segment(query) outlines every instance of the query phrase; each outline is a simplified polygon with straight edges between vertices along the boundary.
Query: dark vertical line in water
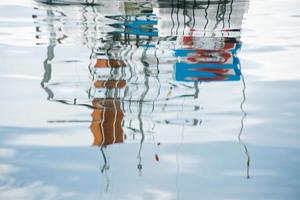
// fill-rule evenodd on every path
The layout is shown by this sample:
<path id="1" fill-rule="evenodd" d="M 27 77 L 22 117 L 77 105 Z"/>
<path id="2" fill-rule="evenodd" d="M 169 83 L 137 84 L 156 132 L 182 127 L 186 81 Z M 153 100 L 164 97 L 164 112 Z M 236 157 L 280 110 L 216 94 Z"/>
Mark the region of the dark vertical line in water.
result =
<path id="1" fill-rule="evenodd" d="M 107 193 L 110 185 L 110 182 L 109 177 L 107 173 L 109 169 L 109 165 L 106 155 L 104 151 L 104 148 L 106 148 L 105 146 L 101 146 L 100 149 L 104 163 L 101 170 L 102 175 L 104 172 L 106 180 L 106 185 L 105 190 Z"/>
<path id="2" fill-rule="evenodd" d="M 134 90 L 133 88 L 130 94 L 130 98 L 129 103 L 130 101 L 129 105 L 130 103 L 129 107 L 130 105 L 129 109 L 132 114 L 131 103 L 132 105 L 132 99 L 134 92 L 138 90 L 139 89 L 138 86 L 139 84 L 137 83 L 139 79 L 139 76 L 137 74 L 135 79 L 134 83 L 135 87 Z M 131 53 L 130 60 L 132 61 L 134 60 L 133 57 L 134 54 L 139 48 L 137 45 L 135 50 L 134 48 L 133 51 Z M 138 72 L 137 71 L 136 63 L 133 62 L 132 65 L 134 67 L 134 71 L 136 75 Z"/>
<path id="3" fill-rule="evenodd" d="M 173 1 L 175 0 L 172 0 L 171 7 L 172 5 L 171 10 L 171 14 L 172 26 L 170 36 L 174 35 L 173 34 L 173 30 L 175 26 L 175 23 L 173 17 L 174 10 L 174 6 Z"/>
<path id="4" fill-rule="evenodd" d="M 127 58 L 131 61 L 132 59 L 132 47 L 134 47 L 130 44 L 126 44 L 128 47 L 128 49 L 124 55 L 125 59 L 127 62 L 126 64 L 128 65 L 129 69 L 130 75 L 128 79 L 128 83 L 129 82 L 132 80 L 134 71 L 133 71 L 132 67 L 133 67 L 130 62 L 127 61 Z M 129 93 L 129 97 L 130 95 L 129 100 L 130 98 L 129 103 L 129 110 L 131 113 L 131 100 L 132 96 L 129 90 L 129 86 L 127 83 L 125 88 L 124 95 L 124 100 L 127 94 L 128 91 Z M 125 112 L 124 103 L 123 105 L 123 109 Z M 126 37 L 126 35 L 124 35 L 124 40 Z"/>
<path id="5" fill-rule="evenodd" d="M 133 101 L 132 102 L 133 95 L 135 91 L 136 90 L 138 89 L 132 89 L 130 93 L 129 104 L 129 109 L 130 113 L 133 113 L 131 106 Z M 137 75 L 134 81 L 135 85 L 135 88 L 139 87 L 136 85 L 138 80 L 138 76 Z"/>
<path id="6" fill-rule="evenodd" d="M 83 12 L 82 10 L 83 25 L 83 29 L 84 27 L 83 31 L 83 35 L 84 43 L 86 43 L 88 46 L 88 39 L 87 35 L 89 27 L 88 26 L 88 22 L 87 24 L 88 19 L 87 19 L 86 15 L 88 12 L 88 6 L 85 6 L 82 8 Z"/>
<path id="7" fill-rule="evenodd" d="M 225 15 L 227 11 L 227 4 L 225 1 L 222 5 L 221 10 L 222 8 L 222 18 L 221 16 L 222 20 L 222 29 L 224 29 L 225 25 Z"/>
<path id="8" fill-rule="evenodd" d="M 158 57 L 157 56 L 157 48 L 158 48 L 156 45 L 154 55 L 156 59 L 157 62 L 156 67 L 157 73 L 155 77 L 158 83 L 158 91 L 157 95 L 153 101 L 152 112 L 154 112 L 155 107 L 155 103 L 159 96 L 160 96 L 161 90 L 161 83 L 159 77 L 159 66 L 160 62 Z M 158 44 L 159 46 L 159 41 Z"/>
<path id="9" fill-rule="evenodd" d="M 95 10 L 95 6 L 92 6 L 93 16 L 92 20 L 94 24 L 93 30 L 94 28 L 94 32 L 93 36 L 94 35 L 92 39 L 92 44 L 93 46 L 91 47 L 94 47 L 96 42 L 97 36 L 97 29 L 98 29 L 97 25 L 98 13 L 96 9 Z M 92 3 L 94 4 L 94 0 L 93 1 Z"/>
<path id="10" fill-rule="evenodd" d="M 120 105 L 121 103 L 120 108 L 121 106 L 123 113 L 125 109 L 124 108 L 124 103 L 125 95 L 126 95 L 124 90 L 123 95 L 121 95 L 121 88 L 119 91 L 120 103 Z M 126 65 L 122 66 L 121 69 L 121 75 L 120 80 L 124 79 L 122 78 L 126 79 L 126 73 L 125 69 L 127 65 L 126 63 L 127 62 L 124 62 Z M 123 61 L 124 61 L 122 54 L 120 53 L 119 59 Z M 122 124 L 124 124 L 124 120 L 122 118 Z M 122 51 L 126 51 L 126 46 L 125 49 Z M 127 83 L 126 84 L 127 86 Z"/>
<path id="11" fill-rule="evenodd" d="M 89 72 L 91 76 L 92 82 L 93 82 L 95 78 L 94 74 L 92 70 L 93 66 L 92 65 L 94 64 L 93 60 L 95 57 L 96 41 L 95 41 L 97 30 L 97 19 L 98 13 L 96 11 L 94 6 L 92 6 L 93 16 L 92 20 L 94 25 L 94 32 L 95 32 L 93 40 L 90 47 L 91 51 L 91 53 L 89 57 L 90 61 L 90 64 L 88 66 Z M 88 26 L 87 19 L 86 17 L 84 17 L 82 18 L 87 21 L 84 21 L 84 25 L 85 23 L 87 27 Z M 90 98 L 90 91 L 89 93 L 89 100 Z M 82 15 L 84 16 L 83 12 Z M 87 36 L 86 37 L 87 39 Z"/>
<path id="12" fill-rule="evenodd" d="M 222 20 L 222 29 L 221 34 L 223 38 L 224 35 L 225 21 L 225 16 L 227 9 L 227 3 L 225 2 L 224 1 L 221 7 L 222 11 L 222 18 L 221 16 Z"/>
<path id="13" fill-rule="evenodd" d="M 197 0 L 194 0 L 193 5 L 192 15 L 193 17 L 192 16 L 193 20 L 192 29 L 194 29 L 196 23 L 195 20 L 196 20 L 195 17 L 196 1 Z"/>
<path id="14" fill-rule="evenodd" d="M 177 9 L 176 13 L 177 25 L 176 32 L 176 36 L 178 36 L 178 31 L 180 27 L 179 16 L 179 8 L 180 10 L 179 2 L 180 4 L 179 0 L 177 2 Z"/>
<path id="15" fill-rule="evenodd" d="M 90 57 L 89 55 L 90 62 L 88 66 L 88 69 L 91 76 L 92 82 L 95 80 L 95 75 L 93 71 L 93 67 L 95 55 L 96 54 L 95 51 L 95 41 L 92 40 L 95 39 L 97 30 L 97 13 L 94 6 L 90 7 L 92 8 L 93 16 L 92 20 L 94 25 L 93 30 L 94 28 L 95 35 L 94 33 L 94 38 L 92 39 L 91 44 L 89 44 L 89 40 L 87 32 L 88 32 L 89 28 L 88 23 L 88 18 L 85 16 L 88 14 L 88 10 L 86 5 L 82 10 L 82 12 L 83 26 L 85 26 L 85 28 L 83 34 L 85 40 L 87 44 L 87 45 L 91 50 Z M 90 88 L 88 93 L 88 97 L 90 100 L 92 96 L 91 95 L 92 88 Z M 95 94 L 94 92 L 93 96 L 93 98 Z M 88 2 L 89 1 L 85 2 L 88 3 Z"/>
<path id="16" fill-rule="evenodd" d="M 93 71 L 93 63 L 94 65 L 93 60 L 95 56 L 95 50 L 94 46 L 91 50 L 90 57 L 89 55 L 90 62 L 88 66 L 88 69 L 91 76 L 92 81 L 94 81 L 95 77 L 94 75 L 95 75 Z"/>
<path id="17" fill-rule="evenodd" d="M 208 9 L 210 5 L 210 0 L 208 0 L 207 5 L 207 7 L 205 9 L 205 15 L 206 23 L 204 27 L 204 38 L 206 35 L 206 30 L 209 22 L 208 15 Z"/>
<path id="18" fill-rule="evenodd" d="M 199 82 L 197 81 L 195 81 L 194 84 L 195 91 L 194 98 L 197 99 L 199 94 L 199 84 L 198 86 Z"/>
<path id="19" fill-rule="evenodd" d="M 43 63 L 44 69 L 44 73 L 43 78 L 41 82 L 41 86 L 44 88 L 45 87 L 45 83 L 48 83 L 51 79 L 52 70 L 52 66 L 51 62 L 54 58 L 55 57 L 54 53 L 54 49 L 55 45 L 51 44 L 52 43 L 50 39 L 49 44 L 49 46 L 47 48 L 47 56 Z"/>
<path id="20" fill-rule="evenodd" d="M 101 147 L 100 145 L 101 156 L 102 154 L 104 164 L 103 165 L 101 169 L 101 173 L 102 173 L 106 170 L 108 169 L 108 163 L 107 158 L 103 149 L 106 148 L 106 147 L 102 145 Z"/>
<path id="21" fill-rule="evenodd" d="M 45 87 L 45 83 L 47 83 L 51 80 L 52 70 L 52 63 L 51 63 L 55 56 L 54 49 L 55 45 L 56 47 L 56 34 L 53 28 L 54 27 L 53 20 L 54 14 L 51 8 L 45 12 L 47 13 L 47 17 L 49 20 L 47 24 L 50 29 L 49 44 L 49 45 L 47 48 L 47 56 L 43 63 L 44 71 L 43 79 L 42 80 L 40 84 L 41 84 L 41 86 L 47 94 L 47 99 L 50 100 L 54 98 L 54 94 L 52 91 L 52 90 L 47 87 Z M 53 35 L 55 38 L 53 39 L 52 40 Z"/>
<path id="22" fill-rule="evenodd" d="M 230 10 L 228 20 L 228 28 L 230 31 L 231 25 L 231 17 L 233 10 L 233 4 L 234 0 L 231 0 L 230 6 Z"/>
<path id="23" fill-rule="evenodd" d="M 215 19 L 216 17 L 216 22 L 214 27 L 213 30 L 214 32 L 217 27 L 220 21 L 219 19 L 220 5 L 222 0 L 219 0 L 217 8 L 216 16 Z"/>
<path id="24" fill-rule="evenodd" d="M 145 137 L 143 127 L 143 121 L 141 116 L 142 112 L 142 103 L 139 103 L 139 110 L 140 108 L 138 116 L 140 132 L 141 132 L 141 139 L 139 144 L 138 157 L 137 155 L 138 160 L 138 164 L 137 167 L 139 171 L 139 175 L 143 174 L 142 173 L 142 154 L 141 156 L 143 144 Z"/>
<path id="25" fill-rule="evenodd" d="M 245 155 L 247 160 L 246 163 L 246 176 L 249 180 L 250 176 L 250 155 L 248 149 L 246 145 L 242 140 L 241 138 L 244 128 L 244 121 L 247 116 L 247 112 L 244 109 L 244 105 L 246 101 L 246 86 L 244 77 L 242 73 L 241 72 L 241 76 L 243 87 L 242 94 L 243 92 L 243 97 L 242 101 L 240 105 L 240 109 L 242 113 L 242 116 L 240 124 L 241 126 L 238 136 L 238 140 L 239 142 L 242 146 L 244 150 Z M 241 71 L 241 66 L 240 69 Z"/>
<path id="26" fill-rule="evenodd" d="M 115 91 L 113 100 L 114 110 L 115 111 L 113 131 L 114 131 L 114 142 L 112 143 L 115 143 L 116 139 L 116 127 L 118 112 L 117 106 L 116 105 L 116 101 L 119 101 L 120 105 L 120 109 L 122 109 L 122 107 L 124 112 L 124 96 L 123 97 L 123 98 L 118 99 L 121 95 L 120 88 L 119 90 L 118 85 L 120 82 L 126 75 L 124 71 L 124 68 L 127 66 L 122 65 L 121 61 L 119 60 L 123 60 L 122 56 L 122 52 L 123 50 L 121 47 L 116 55 L 116 59 L 118 63 L 121 68 L 115 70 L 119 70 L 121 71 L 121 75 L 117 81 L 116 80 L 115 87 Z M 122 120 L 122 127 L 124 123 L 123 117 Z M 123 111 L 118 111 L 120 112 L 122 112 Z M 119 39 L 120 41 L 120 38 Z"/>
<path id="27" fill-rule="evenodd" d="M 140 36 L 138 35 L 136 35 L 136 47 L 139 48 Z"/>
<path id="28" fill-rule="evenodd" d="M 142 54 L 141 60 L 144 66 L 144 74 L 145 82 L 144 80 L 145 88 L 145 89 L 139 101 L 139 114 L 138 112 L 139 128 L 141 133 L 140 148 L 139 146 L 138 157 L 138 165 L 139 175 L 141 175 L 142 171 L 142 158 L 141 154 L 142 150 L 142 147 L 145 137 L 143 126 L 143 118 L 142 120 L 143 106 L 144 100 L 150 88 L 149 86 L 149 82 L 148 69 L 147 69 L 149 64 L 144 61 L 145 57 L 146 57 L 146 53 L 148 49 L 149 44 L 151 40 L 151 37 L 149 37 L 147 43 L 146 47 L 147 46 Z"/>
<path id="29" fill-rule="evenodd" d="M 186 13 L 187 15 L 186 11 L 187 13 L 186 8 L 186 4 L 185 0 L 183 0 L 183 15 L 184 21 L 183 25 L 184 23 L 183 30 L 183 34 L 182 32 L 183 36 L 185 34 L 186 20 Z"/>
<path id="30" fill-rule="evenodd" d="M 138 157 L 138 163 L 137 167 L 139 171 L 139 175 L 141 175 L 142 171 L 142 157 L 141 152 L 142 154 L 142 148 L 145 137 L 143 127 L 142 111 L 143 109 L 143 99 L 145 96 L 149 87 L 148 87 L 144 93 L 143 93 L 141 98 L 139 102 L 139 110 L 138 117 L 139 123 L 139 127 L 141 135 L 140 145 L 139 147 L 138 154 L 137 159 Z"/>

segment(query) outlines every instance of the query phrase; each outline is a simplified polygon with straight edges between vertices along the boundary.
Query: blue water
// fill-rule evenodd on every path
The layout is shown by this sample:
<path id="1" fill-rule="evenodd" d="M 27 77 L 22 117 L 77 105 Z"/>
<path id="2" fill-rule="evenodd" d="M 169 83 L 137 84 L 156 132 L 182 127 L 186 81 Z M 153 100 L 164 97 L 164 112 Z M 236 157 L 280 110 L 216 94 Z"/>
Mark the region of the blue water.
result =
<path id="1" fill-rule="evenodd" d="M 79 0 L 34 1 L 18 0 L 14 1 L 2 0 L 0 6 L 0 199 L 134 199 L 160 200 L 237 199 L 299 199 L 300 195 L 300 126 L 299 122 L 300 112 L 300 70 L 298 66 L 300 43 L 300 6 L 297 0 L 279 1 L 240 0 L 234 1 L 182 1 L 137 1 L 97 0 L 88 2 Z"/>

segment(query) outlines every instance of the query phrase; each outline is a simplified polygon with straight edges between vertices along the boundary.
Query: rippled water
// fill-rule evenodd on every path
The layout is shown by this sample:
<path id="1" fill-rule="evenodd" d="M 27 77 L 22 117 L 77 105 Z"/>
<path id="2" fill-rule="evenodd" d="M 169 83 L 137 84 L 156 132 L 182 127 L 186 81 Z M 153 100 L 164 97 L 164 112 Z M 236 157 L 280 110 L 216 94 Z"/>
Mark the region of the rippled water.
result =
<path id="1" fill-rule="evenodd" d="M 280 1 L 238 0 L 162 0 L 146 1 L 96 0 L 92 1 L 76 0 L 18 0 L 14 1 L 2 0 L 0 4 L 0 159 L 0 199 L 157 199 L 161 200 L 228 199 L 299 199 L 300 195 L 300 126 L 299 122 L 300 112 L 300 70 L 298 64 L 300 41 L 300 6 L 297 0 Z"/>

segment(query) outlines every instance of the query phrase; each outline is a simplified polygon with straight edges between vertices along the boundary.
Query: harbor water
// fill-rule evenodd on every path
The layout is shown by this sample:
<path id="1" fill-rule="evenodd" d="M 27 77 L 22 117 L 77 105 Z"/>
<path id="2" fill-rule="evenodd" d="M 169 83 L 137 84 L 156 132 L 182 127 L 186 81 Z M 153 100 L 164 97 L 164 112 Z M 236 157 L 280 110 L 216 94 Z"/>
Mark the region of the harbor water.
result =
<path id="1" fill-rule="evenodd" d="M 300 72 L 298 56 L 300 52 L 300 3 L 296 0 L 280 1 L 272 0 L 111 0 L 1 0 L 0 7 L 0 199 L 11 200 L 69 199 L 138 200 L 197 200 L 201 199 L 248 200 L 257 199 L 296 200 L 300 198 L 300 90 Z"/>

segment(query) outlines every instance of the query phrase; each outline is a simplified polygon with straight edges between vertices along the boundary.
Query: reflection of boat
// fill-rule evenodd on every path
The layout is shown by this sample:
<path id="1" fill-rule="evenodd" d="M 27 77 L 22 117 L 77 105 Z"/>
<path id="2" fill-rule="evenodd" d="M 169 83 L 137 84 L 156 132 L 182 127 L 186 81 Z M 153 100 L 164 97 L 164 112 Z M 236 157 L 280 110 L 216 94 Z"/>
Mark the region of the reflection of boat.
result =
<path id="1" fill-rule="evenodd" d="M 42 85 L 48 95 L 49 100 L 79 105 L 84 105 L 96 109 L 93 103 L 93 99 L 117 99 L 121 102 L 123 110 L 127 118 L 124 124 L 129 120 L 136 120 L 137 114 L 141 111 L 140 104 L 143 103 L 142 112 L 146 115 L 162 110 L 166 112 L 196 112 L 199 106 L 189 105 L 181 109 L 171 103 L 177 99 L 190 97 L 195 98 L 198 94 L 198 82 L 213 81 L 239 81 L 241 73 L 237 53 L 241 47 L 240 36 L 241 23 L 243 15 L 247 8 L 247 1 L 237 1 L 233 9 L 231 1 L 173 1 L 169 2 L 161 0 L 153 1 L 118 1 L 114 0 L 108 1 L 99 0 L 97 6 L 57 6 L 54 10 L 50 5 L 46 16 L 35 15 L 34 19 L 38 27 L 37 35 L 49 31 L 49 37 L 48 58 L 44 61 L 45 75 Z M 56 69 L 54 59 L 54 48 L 60 48 L 59 40 L 56 36 L 60 35 L 67 35 L 74 38 L 70 42 L 74 40 L 83 41 L 86 46 L 91 49 L 89 70 L 84 69 L 90 76 L 79 74 L 79 78 L 75 77 L 73 82 L 63 81 L 54 81 L 56 77 L 54 73 L 67 67 L 65 76 L 69 77 L 69 73 L 79 70 L 73 68 L 73 63 L 56 64 L 60 69 Z M 80 25 L 80 34 L 65 23 L 59 21 L 61 15 L 63 21 L 71 21 Z M 171 83 L 160 83 L 160 75 Z"/>
<path id="2" fill-rule="evenodd" d="M 194 35 L 204 37 L 210 36 L 217 37 L 239 37 L 242 24 L 243 15 L 244 15 L 248 8 L 248 1 L 242 0 L 230 0 L 226 1 L 220 0 L 206 0 L 202 1 L 184 0 L 157 0 L 155 3 L 154 13 L 159 17 L 158 23 L 159 35 L 160 37 L 184 35 L 188 34 L 191 28 L 194 30 Z"/>
<path id="3" fill-rule="evenodd" d="M 239 59 L 235 56 L 241 45 L 235 38 L 211 38 L 211 40 L 215 40 L 217 45 L 213 48 L 209 45 L 203 47 L 199 49 L 196 44 L 202 42 L 201 39 L 205 40 L 205 38 L 195 38 L 199 40 L 195 42 L 193 37 L 187 36 L 189 37 L 183 37 L 182 43 L 185 48 L 175 50 L 175 55 L 181 58 L 179 62 L 176 62 L 175 67 L 175 74 L 176 80 L 181 81 L 225 81 L 240 80 Z"/>
<path id="4" fill-rule="evenodd" d="M 120 60 L 110 59 L 105 59 L 101 58 L 103 59 L 97 59 L 96 63 L 94 67 L 97 68 L 117 68 L 124 67 L 125 65 L 124 61 Z"/>
<path id="5" fill-rule="evenodd" d="M 91 101 L 94 108 L 92 115 L 92 122 L 90 128 L 93 134 L 94 138 L 93 145 L 104 146 L 116 143 L 123 143 L 124 139 L 122 124 L 123 119 L 124 115 L 123 111 L 121 107 L 121 102 L 118 96 L 119 92 L 118 91 L 126 86 L 126 80 L 110 80 L 110 78 L 102 80 L 96 79 L 94 82 L 94 87 L 98 90 L 106 90 L 104 98 L 95 98 Z M 102 57 L 98 58 L 93 68 L 100 69 L 104 69 L 112 70 L 120 68 L 125 66 L 125 64 L 122 60 L 110 59 Z"/>
<path id="6" fill-rule="evenodd" d="M 198 98 L 198 83 L 209 81 L 238 81 L 241 77 L 241 71 L 237 53 L 241 47 L 240 32 L 243 15 L 248 5 L 247 1 L 236 1 L 237 8 L 232 9 L 233 1 L 173 1 L 169 2 L 160 0 L 140 2 L 112 1 L 96 1 L 102 3 L 93 7 L 85 6 L 72 9 L 67 6 L 58 7 L 56 11 L 49 6 L 45 19 L 34 18 L 39 23 L 48 23 L 49 39 L 48 56 L 44 63 L 45 75 L 42 86 L 48 94 L 49 100 L 75 105 L 85 105 L 93 109 L 92 120 L 90 127 L 94 138 L 93 144 L 100 146 L 102 151 L 104 147 L 117 143 L 122 143 L 130 139 L 141 142 L 138 153 L 138 168 L 142 170 L 142 145 L 147 135 L 154 131 L 154 125 L 192 126 L 199 126 L 202 121 L 199 117 L 200 106 L 190 103 L 183 106 L 178 106 L 179 100 Z M 80 41 L 91 50 L 89 70 L 84 68 L 89 76 L 80 77 L 81 82 L 74 84 L 70 84 L 65 80 L 57 83 L 51 79 L 52 73 L 56 71 L 55 65 L 59 66 L 58 72 L 68 65 L 54 63 L 54 49 L 65 42 L 59 35 L 67 35 L 74 40 L 66 40 L 66 42 Z M 80 31 L 60 22 L 56 14 L 63 17 L 64 22 L 70 21 L 81 26 Z M 74 10 L 83 12 L 81 17 L 72 18 Z M 84 91 L 79 98 L 73 94 L 73 89 Z M 73 71 L 68 67 L 65 76 Z M 63 95 L 57 95 L 61 87 Z M 72 94 L 66 94 L 67 90 L 72 90 Z M 58 14 L 57 10 L 62 10 Z M 80 16 L 80 12 L 75 12 Z M 192 116 L 195 112 L 197 116 Z"/>
<path id="7" fill-rule="evenodd" d="M 93 145 L 97 145 L 99 146 L 104 145 L 108 145 L 116 143 L 122 143 L 124 140 L 122 124 L 124 114 L 122 110 L 120 105 L 120 101 L 112 99 L 93 99 L 93 105 L 98 109 L 94 109 L 92 116 L 92 122 L 90 128 L 93 134 L 94 138 Z"/>

